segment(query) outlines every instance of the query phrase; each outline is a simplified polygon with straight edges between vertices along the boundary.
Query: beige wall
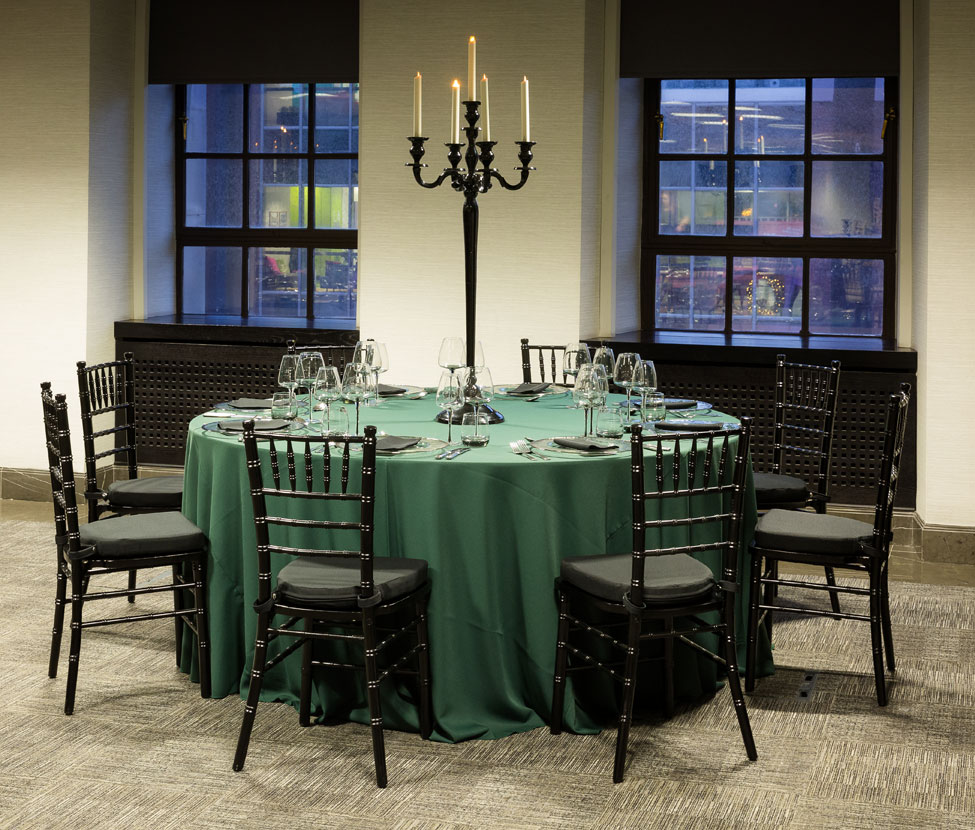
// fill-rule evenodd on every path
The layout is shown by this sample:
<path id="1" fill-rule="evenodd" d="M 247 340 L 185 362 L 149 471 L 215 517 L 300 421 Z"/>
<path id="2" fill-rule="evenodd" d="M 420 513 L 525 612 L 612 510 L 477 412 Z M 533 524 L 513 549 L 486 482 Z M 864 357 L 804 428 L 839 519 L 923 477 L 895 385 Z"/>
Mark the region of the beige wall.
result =
<path id="1" fill-rule="evenodd" d="M 975 167 L 968 152 L 968 137 L 975 133 L 975 4 L 967 0 L 918 0 L 915 6 L 915 117 L 914 122 L 913 345 L 919 353 L 918 389 L 915 396 L 918 418 L 918 513 L 926 523 L 975 526 L 975 429 L 967 413 L 975 407 L 975 386 L 972 381 L 975 356 Z"/>

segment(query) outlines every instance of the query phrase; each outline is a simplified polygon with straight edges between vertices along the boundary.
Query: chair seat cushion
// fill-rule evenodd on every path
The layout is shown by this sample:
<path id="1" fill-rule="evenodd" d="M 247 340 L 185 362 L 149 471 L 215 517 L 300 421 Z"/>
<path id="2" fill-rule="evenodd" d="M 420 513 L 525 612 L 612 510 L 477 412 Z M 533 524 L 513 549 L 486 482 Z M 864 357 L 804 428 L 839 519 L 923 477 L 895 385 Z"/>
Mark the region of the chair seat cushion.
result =
<path id="1" fill-rule="evenodd" d="M 675 554 L 646 557 L 644 568 L 644 600 L 651 603 L 671 602 L 692 599 L 709 591 L 715 583 L 713 574 L 707 566 L 687 554 Z M 560 571 L 562 579 L 589 593 L 606 600 L 620 602 L 625 592 L 629 592 L 632 568 L 632 554 L 571 557 L 562 561 Z"/>
<path id="2" fill-rule="evenodd" d="M 801 479 L 792 476 L 755 472 L 754 477 L 754 484 L 758 509 L 763 510 L 776 505 L 795 504 L 802 504 L 806 502 L 808 497 L 808 491 L 806 483 Z"/>
<path id="3" fill-rule="evenodd" d="M 205 549 L 207 539 L 204 532 L 178 512 L 159 512 L 106 518 L 84 525 L 79 528 L 81 544 L 95 547 L 97 555 L 104 558 L 139 557 L 166 554 L 188 553 Z"/>
<path id="4" fill-rule="evenodd" d="M 360 563 L 358 559 L 332 559 L 299 557 L 283 567 L 278 575 L 277 588 L 279 600 L 313 607 L 342 608 L 356 608 L 360 576 Z M 414 591 L 427 581 L 427 561 L 408 558 L 375 557 L 373 561 L 373 579 L 376 589 L 381 592 L 383 601 L 388 602 Z"/>
<path id="5" fill-rule="evenodd" d="M 161 476 L 117 481 L 108 486 L 108 502 L 116 506 L 132 508 L 158 508 L 179 510 L 181 506 L 184 481 L 183 476 Z"/>
<path id="6" fill-rule="evenodd" d="M 861 550 L 859 542 L 865 538 L 869 542 L 872 535 L 873 526 L 865 522 L 839 516 L 788 510 L 773 509 L 760 518 L 755 529 L 754 540 L 758 547 L 794 552 L 845 556 L 859 554 Z"/>

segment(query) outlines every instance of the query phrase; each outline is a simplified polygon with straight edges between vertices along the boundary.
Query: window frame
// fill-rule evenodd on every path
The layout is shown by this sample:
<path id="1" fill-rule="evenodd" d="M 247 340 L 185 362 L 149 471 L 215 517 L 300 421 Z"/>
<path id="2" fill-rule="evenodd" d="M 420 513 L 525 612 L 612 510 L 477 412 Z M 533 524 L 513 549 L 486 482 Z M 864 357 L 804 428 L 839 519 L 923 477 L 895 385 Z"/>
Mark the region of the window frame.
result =
<path id="1" fill-rule="evenodd" d="M 347 83 L 358 95 L 359 81 L 308 81 L 299 79 L 285 82 L 241 83 L 230 84 L 243 89 L 241 152 L 188 152 L 186 148 L 187 122 L 187 84 L 175 84 L 174 146 L 175 150 L 175 265 L 176 315 L 181 318 L 184 313 L 184 248 L 189 247 L 221 247 L 238 248 L 241 252 L 241 275 L 240 318 L 283 322 L 331 323 L 339 320 L 315 316 L 314 250 L 319 249 L 358 250 L 358 228 L 344 229 L 315 228 L 315 161 L 352 160 L 358 162 L 359 152 L 315 152 L 317 87 Z M 305 150 L 293 152 L 251 152 L 249 139 L 251 87 L 273 85 L 284 83 L 303 84 L 308 87 L 307 125 L 308 133 Z M 248 249 L 278 247 L 300 248 L 306 252 L 305 316 L 282 316 L 250 315 L 249 257 Z M 304 227 L 276 228 L 254 228 L 250 226 L 250 161 L 286 159 L 306 163 L 307 196 L 306 207 L 307 222 Z M 186 226 L 186 162 L 196 159 L 227 159 L 241 162 L 242 225 L 238 228 Z M 358 292 L 358 274 L 356 274 L 356 296 Z M 203 316 L 225 317 L 214 313 Z"/>
<path id="2" fill-rule="evenodd" d="M 898 77 L 877 75 L 884 78 L 884 111 L 887 122 L 882 154 L 812 154 L 812 79 L 826 76 L 805 76 L 805 133 L 803 153 L 766 155 L 733 152 L 735 119 L 728 117 L 728 149 L 723 153 L 660 153 L 661 82 L 671 78 L 649 78 L 644 80 L 644 179 L 640 277 L 642 329 L 650 333 L 674 332 L 745 337 L 846 337 L 862 340 L 893 340 L 896 309 L 897 145 L 896 119 L 898 95 Z M 809 331 L 810 260 L 821 258 L 870 259 L 884 261 L 884 295 L 882 311 L 882 329 L 879 336 L 837 333 L 815 334 Z M 882 231 L 879 238 L 819 238 L 810 236 L 812 184 L 812 166 L 815 161 L 872 161 L 883 161 Z M 735 236 L 735 162 L 757 160 L 803 162 L 803 236 Z M 799 332 L 739 331 L 733 330 L 734 259 L 738 257 L 802 257 L 802 317 Z M 656 259 L 658 255 L 724 257 L 726 264 L 725 281 L 724 326 L 720 329 L 678 329 L 656 326 Z M 726 226 L 724 236 L 660 234 L 659 229 L 659 181 L 660 161 L 718 161 L 726 164 Z M 729 82 L 729 108 L 735 104 L 736 77 L 715 78 Z M 765 76 L 748 76 L 748 80 L 775 76 Z"/>

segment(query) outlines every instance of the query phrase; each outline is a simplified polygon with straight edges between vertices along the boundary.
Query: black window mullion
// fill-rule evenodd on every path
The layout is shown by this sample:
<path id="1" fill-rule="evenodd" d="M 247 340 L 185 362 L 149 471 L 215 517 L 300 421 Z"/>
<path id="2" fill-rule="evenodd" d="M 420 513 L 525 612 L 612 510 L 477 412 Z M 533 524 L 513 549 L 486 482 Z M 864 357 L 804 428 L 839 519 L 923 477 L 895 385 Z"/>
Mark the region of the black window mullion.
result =
<path id="1" fill-rule="evenodd" d="M 183 126 L 186 122 L 187 108 L 187 94 L 186 85 L 181 84 L 175 86 L 175 109 L 177 116 L 174 120 L 174 130 L 173 137 L 176 154 L 174 200 L 174 225 L 177 241 L 176 252 L 175 307 L 178 315 L 182 314 L 183 304 L 184 265 L 183 246 L 179 241 L 181 233 L 185 231 L 186 187 L 186 143 L 183 139 Z"/>
<path id="2" fill-rule="evenodd" d="M 736 97 L 736 84 L 735 79 L 728 79 L 728 102 L 727 106 L 729 135 L 727 152 L 725 157 L 726 173 L 726 243 L 734 238 L 734 214 L 735 184 L 734 145 L 731 141 L 731 125 L 734 120 Z M 733 315 L 732 311 L 733 291 L 733 282 L 732 257 L 729 253 L 726 257 L 725 314 L 725 333 L 730 334 L 733 330 Z"/>
<path id="3" fill-rule="evenodd" d="M 643 226 L 641 236 L 641 312 L 640 316 L 643 330 L 652 330 L 656 328 L 656 247 L 651 240 L 657 237 L 659 226 L 659 129 L 654 116 L 661 112 L 661 83 L 644 80 L 644 165 L 645 169 L 642 220 Z"/>
<path id="4" fill-rule="evenodd" d="M 812 174 L 812 121 L 813 99 L 812 95 L 813 83 L 812 78 L 806 78 L 805 85 L 805 92 L 803 178 L 803 239 L 807 245 L 811 238 L 811 200 L 813 183 Z M 800 327 L 800 334 L 808 337 L 810 328 L 810 255 L 803 255 L 802 298 L 802 317 Z"/>
<path id="5" fill-rule="evenodd" d="M 249 202 L 250 180 L 249 151 L 249 113 L 250 105 L 249 98 L 250 84 L 243 84 L 242 115 L 242 142 L 243 152 L 241 156 L 242 172 L 242 229 L 245 234 L 250 228 Z M 242 248 L 241 263 L 241 317 L 249 317 L 249 276 L 248 272 L 249 258 L 249 248 L 245 244 Z"/>
<path id="6" fill-rule="evenodd" d="M 317 122 L 317 84 L 308 83 L 308 117 L 306 150 L 307 154 L 306 172 L 307 182 L 307 196 L 306 201 L 307 209 L 306 230 L 312 231 L 315 227 L 315 206 L 316 190 L 315 185 L 316 177 L 315 162 L 315 130 Z M 306 319 L 314 320 L 314 273 L 312 253 L 313 249 L 310 245 L 306 251 Z"/>

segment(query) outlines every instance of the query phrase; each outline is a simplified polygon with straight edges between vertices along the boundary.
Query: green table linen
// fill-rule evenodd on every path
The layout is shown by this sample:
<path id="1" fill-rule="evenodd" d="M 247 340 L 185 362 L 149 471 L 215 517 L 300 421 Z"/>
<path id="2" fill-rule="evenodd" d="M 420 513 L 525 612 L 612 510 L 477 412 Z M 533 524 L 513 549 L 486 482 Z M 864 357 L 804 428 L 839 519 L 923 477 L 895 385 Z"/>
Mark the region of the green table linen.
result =
<path id="1" fill-rule="evenodd" d="M 447 741 L 500 737 L 545 725 L 550 715 L 557 617 L 552 584 L 562 558 L 570 556 L 630 552 L 632 535 L 628 445 L 619 454 L 602 458 L 550 453 L 550 461 L 531 461 L 509 451 L 512 439 L 580 435 L 584 416 L 563 395 L 532 402 L 510 398 L 493 401 L 506 420 L 486 427 L 491 443 L 449 461 L 435 460 L 433 451 L 377 458 L 375 554 L 381 556 L 424 558 L 429 562 L 432 591 L 429 609 L 435 738 Z M 213 697 L 246 693 L 255 636 L 256 558 L 253 519 L 242 444 L 237 437 L 201 429 L 210 419 L 198 417 L 190 424 L 186 453 L 183 513 L 206 532 L 210 546 L 208 586 Z M 431 395 L 424 399 L 385 398 L 379 407 L 362 407 L 359 420 L 394 435 L 446 438 L 447 426 L 434 421 L 437 409 Z M 318 717 L 370 722 L 360 679 L 349 672 L 333 672 L 316 676 L 311 707 Z M 565 727 L 578 732 L 594 732 L 612 710 L 612 694 L 606 704 L 609 681 L 585 674 L 570 681 Z M 675 648 L 676 693 L 692 700 L 716 689 L 716 666 L 687 648 Z M 418 723 L 410 682 L 383 685 L 383 715 L 388 728 L 417 731 Z M 261 700 L 287 702 L 297 708 L 301 661 L 290 657 L 266 676 Z M 740 667 L 744 666 L 748 573 L 741 568 L 736 623 Z M 756 516 L 754 494 L 749 473 L 743 538 L 750 541 Z M 653 697 L 658 681 L 653 669 L 638 683 L 638 695 Z M 771 655 L 765 643 L 759 675 L 772 671 Z M 702 557 L 717 575 L 721 573 L 717 554 Z M 192 648 L 184 648 L 184 668 L 195 670 Z M 353 459 L 351 484 L 358 486 L 358 470 Z M 603 705 L 589 701 L 601 692 Z M 715 413 L 715 420 L 734 420 Z"/>

